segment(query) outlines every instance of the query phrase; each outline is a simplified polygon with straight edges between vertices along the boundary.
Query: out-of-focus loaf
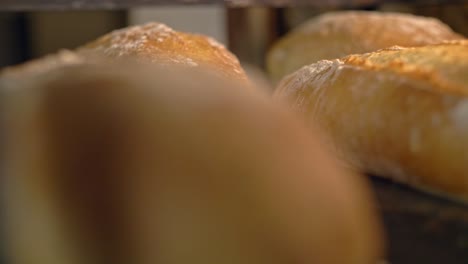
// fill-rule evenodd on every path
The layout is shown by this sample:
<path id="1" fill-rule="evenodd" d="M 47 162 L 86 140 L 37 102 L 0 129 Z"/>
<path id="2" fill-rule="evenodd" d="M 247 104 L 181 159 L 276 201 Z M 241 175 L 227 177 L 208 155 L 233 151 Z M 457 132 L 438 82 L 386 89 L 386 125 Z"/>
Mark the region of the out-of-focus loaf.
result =
<path id="1" fill-rule="evenodd" d="M 7 250 L 12 264 L 165 263 L 179 264 L 194 263 L 268 264 L 279 263 L 375 264 L 381 252 L 381 236 L 372 201 L 363 179 L 344 169 L 299 120 L 253 90 L 239 89 L 243 84 L 195 69 L 141 66 L 128 63 L 117 65 L 84 63 L 59 68 L 19 83 L 19 89 L 8 89 L 5 96 L 7 138 L 6 155 L 8 167 L 4 180 L 6 203 L 5 215 Z"/>
<path id="2" fill-rule="evenodd" d="M 111 57 L 118 57 L 127 56 L 139 58 L 160 63 L 179 64 L 190 66 L 207 66 L 228 76 L 242 79 L 246 79 L 245 73 L 235 55 L 228 51 L 225 47 L 215 40 L 210 37 L 202 35 L 176 31 L 161 23 L 152 23 L 134 26 L 114 31 L 96 40 L 89 43 L 78 49 L 79 52 L 88 51 L 96 51 Z"/>
<path id="3" fill-rule="evenodd" d="M 46 56 L 39 59 L 33 60 L 17 65 L 5 68 L 0 70 L 0 81 L 11 80 L 23 80 L 35 75 L 39 75 L 48 71 L 68 65 L 72 65 L 84 63 L 88 58 L 69 50 L 61 50 L 55 54 L 51 54 Z"/>
<path id="4" fill-rule="evenodd" d="M 353 165 L 369 173 L 390 178 L 417 188 L 468 202 L 468 41 L 454 41 L 454 42 L 411 48 L 395 47 L 361 55 L 354 55 L 331 61 L 325 60 L 304 67 L 283 79 L 275 94 L 275 99 L 289 102 L 292 107 L 304 114 L 309 121 L 315 121 L 324 129 L 339 154 Z"/>
<path id="5" fill-rule="evenodd" d="M 278 41 L 268 53 L 266 66 L 269 73 L 274 81 L 279 81 L 282 77 L 299 69 L 300 67 L 326 59 L 337 59 L 351 54 L 364 53 L 374 51 L 396 45 L 409 47 L 440 43 L 445 40 L 453 40 L 462 39 L 462 36 L 454 32 L 446 25 L 437 19 L 398 13 L 388 13 L 365 11 L 343 11 L 327 13 L 314 18 L 306 22 Z"/>

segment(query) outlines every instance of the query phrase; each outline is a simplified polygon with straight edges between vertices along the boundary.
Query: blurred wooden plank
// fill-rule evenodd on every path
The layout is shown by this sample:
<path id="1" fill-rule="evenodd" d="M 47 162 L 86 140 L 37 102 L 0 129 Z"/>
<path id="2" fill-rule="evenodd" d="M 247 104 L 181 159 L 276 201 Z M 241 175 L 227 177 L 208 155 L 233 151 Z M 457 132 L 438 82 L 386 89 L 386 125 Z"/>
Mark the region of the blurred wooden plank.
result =
<path id="1" fill-rule="evenodd" d="M 389 181 L 372 177 L 371 181 L 375 191 L 384 222 L 389 243 L 389 252 L 388 261 L 392 264 L 412 264 L 416 263 L 433 264 L 445 263 L 450 264 L 463 264 L 468 263 L 468 206 L 463 205 L 422 193 Z"/>

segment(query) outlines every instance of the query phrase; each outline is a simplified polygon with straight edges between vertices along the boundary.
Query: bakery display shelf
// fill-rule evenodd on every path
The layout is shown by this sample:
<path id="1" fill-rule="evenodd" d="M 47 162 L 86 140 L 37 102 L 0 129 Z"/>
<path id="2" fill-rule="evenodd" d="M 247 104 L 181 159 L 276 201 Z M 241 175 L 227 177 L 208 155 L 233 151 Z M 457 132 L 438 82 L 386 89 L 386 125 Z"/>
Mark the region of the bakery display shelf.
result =
<path id="1" fill-rule="evenodd" d="M 407 264 L 422 263 L 426 264 L 457 263 L 468 263 L 468 206 L 467 206 L 419 192 L 384 179 L 372 177 L 371 182 L 378 201 L 378 205 L 383 217 L 389 249 L 388 263 L 395 264 Z"/>
<path id="2" fill-rule="evenodd" d="M 303 6 L 305 5 L 313 7 L 335 7 L 348 8 L 396 2 L 411 4 L 438 5 L 443 4 L 452 4 L 467 3 L 467 0 L 377 0 L 0 0 L 0 10 L 5 11 L 49 10 L 82 9 L 122 9 L 140 6 L 163 5 L 200 4 L 221 4 L 234 7 L 239 6 L 265 5 L 270 6 Z"/>

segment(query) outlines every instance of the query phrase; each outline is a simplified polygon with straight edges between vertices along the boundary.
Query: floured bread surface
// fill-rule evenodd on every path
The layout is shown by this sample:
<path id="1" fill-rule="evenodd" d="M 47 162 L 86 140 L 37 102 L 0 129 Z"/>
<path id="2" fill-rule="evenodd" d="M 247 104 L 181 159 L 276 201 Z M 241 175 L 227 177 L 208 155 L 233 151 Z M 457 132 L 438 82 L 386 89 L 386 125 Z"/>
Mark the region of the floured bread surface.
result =
<path id="1" fill-rule="evenodd" d="M 408 48 L 392 48 L 361 55 L 353 55 L 339 60 L 323 61 L 307 66 L 288 76 L 280 83 L 275 95 L 276 99 L 287 101 L 310 121 L 316 121 L 327 132 L 330 141 L 337 151 L 343 158 L 364 171 L 393 179 L 429 191 L 443 194 L 452 198 L 468 202 L 468 78 L 468 41 L 459 41 L 422 47 Z"/>
<path id="2" fill-rule="evenodd" d="M 280 40 L 270 51 L 267 57 L 267 67 L 270 74 L 275 81 L 303 66 L 325 59 L 336 59 L 350 54 L 370 52 L 396 45 L 409 47 L 440 43 L 445 40 L 451 40 L 464 39 L 461 35 L 454 32 L 446 25 L 434 18 L 421 17 L 408 14 L 361 11 L 346 11 L 342 12 L 333 12 L 321 15 L 306 22 Z"/>
<path id="3" fill-rule="evenodd" d="M 404 48 L 396 46 L 377 52 L 369 53 L 361 55 L 351 55 L 342 59 L 345 64 L 375 71 L 389 71 L 412 78 L 431 83 L 427 88 L 442 92 L 452 92 L 464 95 L 468 95 L 468 74 L 463 74 L 468 68 L 468 41 L 463 40 L 451 41 L 438 44 L 414 48 Z"/>
<path id="4" fill-rule="evenodd" d="M 87 62 L 95 62 L 107 59 L 139 60 L 165 66 L 177 65 L 188 67 L 206 66 L 215 73 L 220 73 L 225 76 L 240 80 L 246 81 L 247 77 L 237 58 L 222 45 L 212 38 L 205 36 L 174 31 L 166 25 L 158 23 L 151 23 L 139 26 L 135 26 L 114 31 L 76 50 L 62 50 L 57 53 L 6 68 L 0 71 L 0 81 L 13 80 L 17 81 L 29 76 L 38 75 L 57 68 Z"/>
<path id="5" fill-rule="evenodd" d="M 194 66 L 204 65 L 220 70 L 226 75 L 237 78 L 246 79 L 245 74 L 237 58 L 222 45 L 215 40 L 207 36 L 176 31 L 165 25 L 160 23 L 150 23 L 142 25 L 134 26 L 114 31 L 80 48 L 79 51 L 97 51 L 111 57 L 134 56 L 162 63 L 173 63 Z"/>

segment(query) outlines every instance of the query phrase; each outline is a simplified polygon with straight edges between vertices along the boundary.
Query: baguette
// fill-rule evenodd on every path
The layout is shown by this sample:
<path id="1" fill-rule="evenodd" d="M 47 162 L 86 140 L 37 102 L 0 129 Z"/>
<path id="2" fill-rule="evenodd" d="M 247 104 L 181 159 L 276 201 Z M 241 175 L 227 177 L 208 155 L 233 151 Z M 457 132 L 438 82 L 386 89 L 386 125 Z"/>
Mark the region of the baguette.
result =
<path id="1" fill-rule="evenodd" d="M 253 90 L 240 89 L 242 81 L 234 82 L 197 69 L 164 68 L 134 65 L 130 63 L 110 64 L 90 64 L 84 63 L 58 68 L 15 84 L 23 87 L 6 91 L 7 135 L 6 157 L 9 171 L 5 176 L 6 216 L 8 253 L 12 264 L 167 263 L 178 264 L 201 263 L 263 264 L 301 262 L 305 263 L 350 264 L 376 263 L 382 246 L 379 224 L 369 192 L 363 179 L 343 168 L 315 137 L 311 137 L 304 124 Z"/>
<path id="2" fill-rule="evenodd" d="M 274 81 L 278 81 L 284 76 L 297 70 L 303 66 L 325 59 L 329 60 L 343 57 L 349 55 L 370 52 L 396 45 L 408 47 L 439 43 L 446 40 L 464 39 L 461 35 L 454 32 L 446 25 L 437 19 L 397 13 L 388 13 L 365 11 L 342 11 L 327 13 L 311 19 L 278 41 L 267 55 L 267 70 Z"/>
<path id="3" fill-rule="evenodd" d="M 412 48 L 395 47 L 361 55 L 354 55 L 331 61 L 325 60 L 304 67 L 283 79 L 275 93 L 276 100 L 289 102 L 291 106 L 300 112 L 310 121 L 315 121 L 326 131 L 330 142 L 342 158 L 363 171 L 380 176 L 391 178 L 398 182 L 464 202 L 468 201 L 468 41 L 455 41 L 446 43 Z"/>

